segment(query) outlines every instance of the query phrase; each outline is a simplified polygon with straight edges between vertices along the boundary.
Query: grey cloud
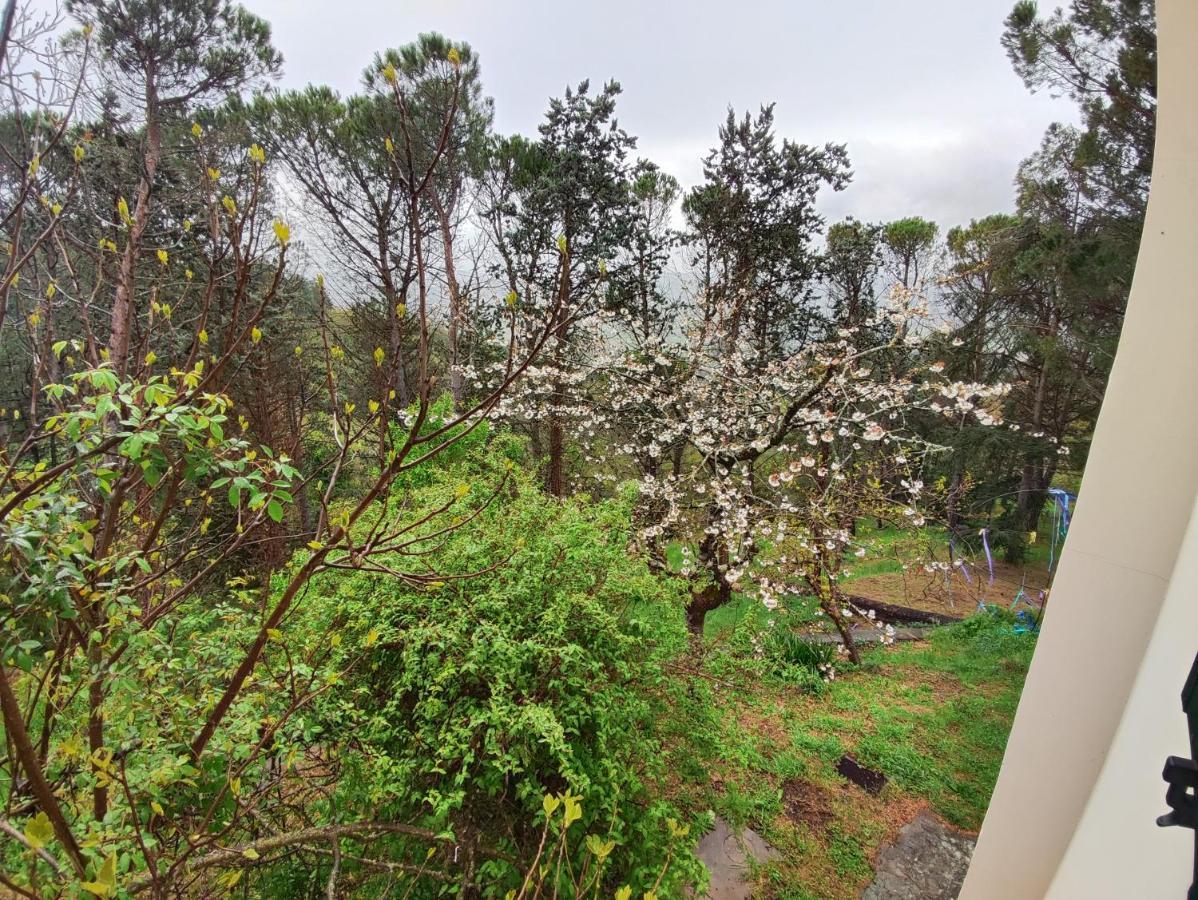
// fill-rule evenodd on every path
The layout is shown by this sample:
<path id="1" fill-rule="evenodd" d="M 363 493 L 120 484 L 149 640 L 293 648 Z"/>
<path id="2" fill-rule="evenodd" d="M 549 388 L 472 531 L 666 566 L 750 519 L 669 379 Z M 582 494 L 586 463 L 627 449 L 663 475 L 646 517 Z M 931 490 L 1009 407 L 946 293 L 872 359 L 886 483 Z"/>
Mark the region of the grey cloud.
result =
<path id="1" fill-rule="evenodd" d="M 618 112 L 623 125 L 640 138 L 639 152 L 691 185 L 701 176 L 699 159 L 712 144 L 729 104 L 741 111 L 775 100 L 780 134 L 806 143 L 847 142 L 857 175 L 852 187 L 822 204 L 828 215 L 877 219 L 920 213 L 948 225 L 1011 206 L 1014 169 L 1036 146 L 1049 121 L 1074 118 L 1070 104 L 1028 93 L 1012 72 L 998 42 L 1003 20 L 1014 0 L 753 0 L 731 3 L 720 0 L 606 0 L 602 2 L 452 0 L 242 0 L 271 23 L 286 61 L 284 87 L 323 81 L 346 93 L 356 89 L 361 71 L 376 50 L 406 42 L 422 31 L 435 30 L 470 42 L 481 55 L 485 84 L 496 103 L 497 129 L 533 133 L 550 98 L 583 78 L 619 80 L 625 89 Z"/>

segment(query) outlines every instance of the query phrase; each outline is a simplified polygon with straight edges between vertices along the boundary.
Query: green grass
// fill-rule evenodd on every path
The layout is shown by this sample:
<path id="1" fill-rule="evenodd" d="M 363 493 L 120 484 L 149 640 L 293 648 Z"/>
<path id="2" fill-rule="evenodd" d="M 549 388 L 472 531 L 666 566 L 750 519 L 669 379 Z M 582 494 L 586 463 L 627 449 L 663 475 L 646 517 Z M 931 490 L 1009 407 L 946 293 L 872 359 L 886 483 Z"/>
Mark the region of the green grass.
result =
<path id="1" fill-rule="evenodd" d="M 871 861 L 881 843 L 924 802 L 951 824 L 972 830 L 980 826 L 997 774 L 1035 640 L 1032 636 L 1015 634 L 1007 617 L 985 614 L 933 632 L 930 641 L 868 650 L 860 668 L 846 669 L 816 694 L 762 674 L 766 669 L 755 659 L 717 666 L 705 696 L 713 706 L 704 733 L 688 746 L 696 755 L 693 765 L 681 766 L 680 802 L 697 812 L 710 808 L 736 825 L 752 825 L 780 851 L 782 857 L 760 871 L 761 889 L 773 897 L 855 898 L 872 877 Z M 885 773 L 891 781 L 878 798 L 850 786 L 834 770 L 844 752 Z M 824 820 L 816 827 L 791 817 L 782 792 L 791 778 L 822 798 Z M 715 625 L 716 636 L 754 614 L 744 604 Z M 726 659 L 732 651 L 725 649 L 711 659 Z"/>

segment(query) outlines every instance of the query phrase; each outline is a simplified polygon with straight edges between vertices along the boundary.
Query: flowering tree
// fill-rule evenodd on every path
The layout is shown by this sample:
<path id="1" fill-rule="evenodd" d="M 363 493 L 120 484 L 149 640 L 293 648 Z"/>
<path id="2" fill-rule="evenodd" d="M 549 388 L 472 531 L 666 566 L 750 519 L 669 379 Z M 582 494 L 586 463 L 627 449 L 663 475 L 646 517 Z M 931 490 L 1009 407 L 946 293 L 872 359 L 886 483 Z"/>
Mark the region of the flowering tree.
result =
<path id="1" fill-rule="evenodd" d="M 687 612 L 693 630 L 700 631 L 707 612 L 731 600 L 734 590 L 753 594 L 773 608 L 783 594 L 813 594 L 857 658 L 846 620 L 850 606 L 839 587 L 847 557 L 866 555 L 869 547 L 855 537 L 857 519 L 870 516 L 921 525 L 924 486 L 918 475 L 925 456 L 939 449 L 921 437 L 917 419 L 928 414 L 973 417 L 985 424 L 996 422 L 995 402 L 1006 388 L 944 380 L 942 363 L 927 360 L 920 347 L 933 331 L 927 306 L 913 294 L 897 289 L 861 327 L 844 328 L 783 358 L 763 361 L 752 341 L 733 337 L 731 319 L 751 310 L 751 299 L 696 312 L 685 339 L 660 345 L 652 354 L 611 346 L 606 357 L 596 357 L 591 394 L 591 426 L 620 436 L 614 447 L 634 459 L 659 460 L 675 443 L 683 446 L 669 467 L 640 467 L 644 514 L 642 538 L 652 548 L 669 538 L 697 548 L 696 586 Z"/>

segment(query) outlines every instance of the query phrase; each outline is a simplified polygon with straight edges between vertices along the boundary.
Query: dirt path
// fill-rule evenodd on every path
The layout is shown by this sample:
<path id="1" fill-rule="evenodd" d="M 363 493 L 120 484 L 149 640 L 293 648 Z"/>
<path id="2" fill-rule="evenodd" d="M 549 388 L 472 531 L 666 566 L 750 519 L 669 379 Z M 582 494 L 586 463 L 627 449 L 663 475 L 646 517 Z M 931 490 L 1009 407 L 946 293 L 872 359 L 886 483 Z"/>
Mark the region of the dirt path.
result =
<path id="1" fill-rule="evenodd" d="M 993 583 L 986 568 L 971 567 L 967 578 L 959 570 L 947 579 L 942 573 L 928 573 L 914 567 L 905 572 L 874 575 L 846 581 L 844 587 L 846 592 L 882 602 L 959 617 L 967 616 L 977 609 L 979 603 L 994 604 L 1005 607 L 1011 604 L 1021 589 L 1027 597 L 1036 601 L 1049 584 L 1051 576 L 1042 567 L 1018 566 L 996 560 Z"/>

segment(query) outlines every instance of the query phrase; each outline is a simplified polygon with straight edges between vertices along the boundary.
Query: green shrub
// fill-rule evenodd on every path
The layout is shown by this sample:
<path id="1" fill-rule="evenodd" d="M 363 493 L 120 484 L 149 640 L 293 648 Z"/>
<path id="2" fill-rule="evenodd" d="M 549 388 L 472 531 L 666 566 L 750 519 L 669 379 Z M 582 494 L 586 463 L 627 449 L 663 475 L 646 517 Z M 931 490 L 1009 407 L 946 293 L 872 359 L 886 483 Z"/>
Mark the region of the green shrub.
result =
<path id="1" fill-rule="evenodd" d="M 674 685 L 662 663 L 685 648 L 684 587 L 653 574 L 626 550 L 631 536 L 631 496 L 599 504 L 546 498 L 509 465 L 520 445 L 507 435 L 487 435 L 480 429 L 447 461 L 418 469 L 406 477 L 414 513 L 460 499 L 461 528 L 416 541 L 395 568 L 417 572 L 422 553 L 435 546 L 438 576 L 419 584 L 379 571 L 318 580 L 301 616 L 288 629 L 331 644 L 347 664 L 341 678 L 300 720 L 309 733 L 327 736 L 342 773 L 328 807 L 346 817 L 350 811 L 452 834 L 465 848 L 487 858 L 478 876 L 496 892 L 519 886 L 523 868 L 538 848 L 546 794 L 578 796 L 582 815 L 574 828 L 615 842 L 604 882 L 631 885 L 638 896 L 654 884 L 669 853 L 674 857 L 659 893 L 668 894 L 697 871 L 689 850 L 671 847 L 669 819 L 681 817 L 668 803 L 650 800 L 649 784 L 662 775 L 662 737 L 657 728 Z M 412 865 L 422 860 L 428 845 L 410 839 L 390 838 L 389 857 Z M 587 852 L 579 836 L 575 868 L 579 872 Z"/>

